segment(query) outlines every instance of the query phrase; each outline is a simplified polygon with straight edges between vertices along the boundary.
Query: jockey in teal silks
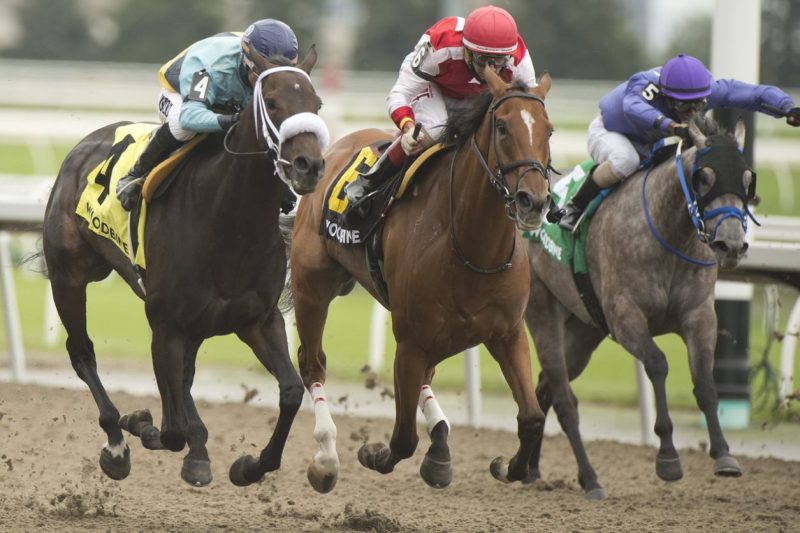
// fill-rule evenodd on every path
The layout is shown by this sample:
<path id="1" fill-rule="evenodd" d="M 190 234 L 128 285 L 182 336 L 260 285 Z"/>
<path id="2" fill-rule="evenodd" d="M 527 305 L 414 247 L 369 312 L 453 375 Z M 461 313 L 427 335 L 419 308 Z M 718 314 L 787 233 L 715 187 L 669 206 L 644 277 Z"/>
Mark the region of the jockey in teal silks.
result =
<path id="1" fill-rule="evenodd" d="M 162 88 L 158 103 L 158 110 L 162 125 L 153 133 L 147 146 L 127 175 L 118 182 L 116 193 L 124 209 L 131 210 L 138 201 L 144 179 L 151 170 L 174 150 L 200 132 L 219 132 L 228 130 L 238 119 L 238 110 L 242 109 L 251 97 L 253 83 L 256 78 L 251 55 L 256 53 L 268 58 L 278 56 L 296 64 L 298 56 L 298 44 L 295 34 L 289 26 L 278 20 L 264 19 L 251 24 L 243 34 L 223 33 L 196 42 L 164 65 L 158 73 Z M 215 110 L 225 110 L 222 114 Z"/>

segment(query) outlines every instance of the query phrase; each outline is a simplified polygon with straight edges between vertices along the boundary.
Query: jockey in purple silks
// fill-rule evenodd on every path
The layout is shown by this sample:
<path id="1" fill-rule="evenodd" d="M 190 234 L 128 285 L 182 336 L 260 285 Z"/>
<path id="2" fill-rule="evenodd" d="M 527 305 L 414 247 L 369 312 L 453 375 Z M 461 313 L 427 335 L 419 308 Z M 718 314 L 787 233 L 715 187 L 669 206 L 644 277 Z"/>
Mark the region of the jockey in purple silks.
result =
<path id="1" fill-rule="evenodd" d="M 567 204 L 565 212 L 559 223 L 560 227 L 574 232 L 585 208 L 601 189 L 609 187 L 630 176 L 648 154 L 649 146 L 660 138 L 675 135 L 686 137 L 688 133 L 688 121 L 696 114 L 705 114 L 708 110 L 718 108 L 740 108 L 762 112 L 775 117 L 786 117 L 788 125 L 800 126 L 800 110 L 789 95 L 777 87 L 766 85 L 754 85 L 732 79 L 714 80 L 712 75 L 701 61 L 691 56 L 681 54 L 667 61 L 663 66 L 637 73 L 604 96 L 599 105 L 601 113 L 589 125 L 587 142 L 590 156 L 597 164 L 571 201 Z"/>

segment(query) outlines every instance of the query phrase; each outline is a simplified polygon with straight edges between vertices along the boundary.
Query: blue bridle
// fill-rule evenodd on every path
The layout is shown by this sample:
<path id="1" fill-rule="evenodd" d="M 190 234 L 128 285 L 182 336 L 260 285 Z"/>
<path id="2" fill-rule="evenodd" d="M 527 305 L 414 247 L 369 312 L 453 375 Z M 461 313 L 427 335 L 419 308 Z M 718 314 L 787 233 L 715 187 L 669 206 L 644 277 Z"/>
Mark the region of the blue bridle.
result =
<path id="1" fill-rule="evenodd" d="M 683 194 L 686 200 L 687 208 L 699 240 L 707 244 L 713 241 L 721 224 L 725 219 L 733 217 L 739 220 L 745 233 L 747 232 L 747 222 L 748 216 L 757 225 L 761 225 L 747 208 L 747 200 L 744 201 L 745 209 L 743 210 L 733 206 L 724 206 L 708 211 L 700 208 L 694 189 L 689 184 L 683 167 L 682 148 L 682 140 L 677 144 L 675 160 L 677 171 Z M 653 223 L 646 200 L 646 185 L 650 172 L 656 167 L 651 167 L 644 176 L 642 187 L 642 201 L 647 224 L 657 241 L 671 253 L 692 264 L 706 267 L 715 266 L 717 261 L 704 261 L 688 257 L 668 243 L 658 232 Z M 698 156 L 709 151 L 712 147 L 708 147 L 697 151 L 692 166 L 692 177 L 698 172 L 697 163 Z M 718 218 L 710 237 L 706 229 L 707 221 Z"/>

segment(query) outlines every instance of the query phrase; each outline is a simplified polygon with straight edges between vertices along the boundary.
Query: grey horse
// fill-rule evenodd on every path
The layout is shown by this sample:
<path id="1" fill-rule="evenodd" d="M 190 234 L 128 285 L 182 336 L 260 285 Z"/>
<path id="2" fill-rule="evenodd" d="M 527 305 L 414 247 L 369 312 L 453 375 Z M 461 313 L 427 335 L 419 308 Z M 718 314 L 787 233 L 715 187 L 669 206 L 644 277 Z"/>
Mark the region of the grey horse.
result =
<path id="1" fill-rule="evenodd" d="M 526 317 L 542 367 L 536 396 L 545 414 L 552 405 L 572 447 L 579 467 L 578 479 L 588 499 L 604 499 L 606 495 L 587 456 L 580 436 L 577 400 L 569 385 L 586 367 L 594 350 L 607 334 L 642 362 L 655 390 L 657 416 L 654 429 L 661 442 L 656 459 L 656 474 L 663 480 L 676 481 L 684 474 L 672 438 L 673 427 L 668 411 L 665 384 L 668 368 L 666 356 L 652 339 L 657 335 L 676 332 L 686 343 L 696 401 L 706 418 L 715 475 L 740 476 L 742 472 L 736 459 L 731 455 L 717 415 L 718 399 L 712 376 L 717 327 L 714 305 L 714 289 L 719 267 L 733 268 L 748 249 L 745 240 L 748 202 L 755 194 L 755 175 L 748 167 L 741 152 L 746 129 L 740 120 L 733 136 L 722 134 L 709 118 L 690 124 L 691 147 L 682 153 L 681 160 L 673 157 L 648 170 L 638 171 L 614 190 L 599 207 L 589 227 L 586 249 L 589 277 L 602 313 L 599 321 L 588 312 L 567 266 L 555 261 L 539 242 L 529 241 L 532 287 Z M 541 431 L 531 462 L 529 482 L 540 477 Z M 695 202 L 695 218 L 687 210 L 687 193 Z M 679 166 L 683 171 L 686 187 L 681 186 Z M 608 331 L 602 327 L 603 315 Z"/>

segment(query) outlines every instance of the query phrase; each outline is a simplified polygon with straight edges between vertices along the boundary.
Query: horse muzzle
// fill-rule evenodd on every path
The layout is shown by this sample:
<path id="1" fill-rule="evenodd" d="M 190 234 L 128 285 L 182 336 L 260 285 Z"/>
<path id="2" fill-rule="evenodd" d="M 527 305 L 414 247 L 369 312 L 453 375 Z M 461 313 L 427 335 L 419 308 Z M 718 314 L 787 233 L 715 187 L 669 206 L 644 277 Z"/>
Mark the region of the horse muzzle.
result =
<path id="1" fill-rule="evenodd" d="M 716 239 L 709 244 L 714 253 L 719 267 L 725 269 L 731 269 L 736 267 L 748 250 L 749 244 L 742 240 Z"/>
<path id="2" fill-rule="evenodd" d="M 542 226 L 545 216 L 548 204 L 548 198 L 541 199 L 529 191 L 521 190 L 514 193 L 514 204 L 516 208 L 516 223 L 519 229 L 525 231 L 530 231 L 538 229 Z"/>

